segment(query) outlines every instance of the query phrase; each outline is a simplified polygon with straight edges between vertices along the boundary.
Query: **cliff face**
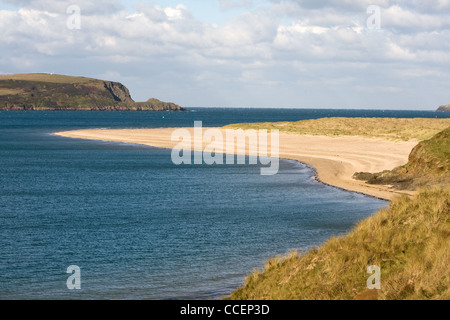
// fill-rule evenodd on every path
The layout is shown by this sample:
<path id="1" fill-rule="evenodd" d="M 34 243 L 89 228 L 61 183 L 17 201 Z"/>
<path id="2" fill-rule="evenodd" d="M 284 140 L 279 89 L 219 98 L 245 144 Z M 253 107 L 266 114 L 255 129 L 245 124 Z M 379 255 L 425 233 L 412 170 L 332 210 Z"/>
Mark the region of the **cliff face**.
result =
<path id="1" fill-rule="evenodd" d="M 133 104 L 134 102 L 132 98 L 131 97 L 129 90 L 125 86 L 120 83 L 114 82 L 104 82 L 104 86 L 111 94 L 115 101 L 122 102 L 126 104 Z"/>
<path id="2" fill-rule="evenodd" d="M 171 103 L 165 103 L 155 99 L 140 103 L 133 100 L 128 89 L 122 83 L 87 78 L 73 77 L 57 75 L 41 74 L 32 74 L 28 75 L 0 75 L 0 110 L 111 110 L 124 111 L 128 110 L 153 111 L 171 110 L 176 111 L 185 110 L 178 105 Z"/>
<path id="3" fill-rule="evenodd" d="M 450 104 L 446 105 L 444 105 L 440 106 L 437 110 L 437 112 L 450 112 Z"/>

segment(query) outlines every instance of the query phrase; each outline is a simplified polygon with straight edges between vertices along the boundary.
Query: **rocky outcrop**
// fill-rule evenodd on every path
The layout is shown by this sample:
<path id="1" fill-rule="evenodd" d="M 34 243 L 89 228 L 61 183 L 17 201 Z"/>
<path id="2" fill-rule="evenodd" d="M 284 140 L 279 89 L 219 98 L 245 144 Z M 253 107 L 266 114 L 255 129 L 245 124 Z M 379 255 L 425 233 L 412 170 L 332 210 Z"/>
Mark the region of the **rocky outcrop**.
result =
<path id="1" fill-rule="evenodd" d="M 104 82 L 104 86 L 111 94 L 115 101 L 121 102 L 123 103 L 133 105 L 134 101 L 131 97 L 129 90 L 125 86 L 120 83 L 115 82 L 111 82 L 107 81 L 109 82 Z"/>
<path id="2" fill-rule="evenodd" d="M 169 102 L 164 102 L 154 98 L 152 98 L 144 102 L 140 102 L 136 103 L 138 108 L 138 110 L 144 110 L 149 109 L 161 111 L 174 110 L 172 109 L 177 108 L 177 105 L 173 103 Z"/>
<path id="3" fill-rule="evenodd" d="M 446 105 L 444 105 L 440 106 L 437 110 L 437 112 L 450 112 L 450 104 Z"/>

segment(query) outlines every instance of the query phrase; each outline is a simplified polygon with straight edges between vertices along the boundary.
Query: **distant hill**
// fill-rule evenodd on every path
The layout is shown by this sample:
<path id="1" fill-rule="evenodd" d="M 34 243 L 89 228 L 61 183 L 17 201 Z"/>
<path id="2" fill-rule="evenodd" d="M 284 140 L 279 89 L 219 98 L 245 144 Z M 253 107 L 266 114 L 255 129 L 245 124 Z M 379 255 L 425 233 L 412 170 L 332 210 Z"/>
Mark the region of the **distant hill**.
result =
<path id="1" fill-rule="evenodd" d="M 450 104 L 446 104 L 448 105 L 443 105 L 438 108 L 437 111 L 438 112 L 450 112 Z"/>
<path id="2" fill-rule="evenodd" d="M 48 74 L 18 74 L 16 75 L 0 75 L 0 110 L 90 110 L 123 111 L 133 110 L 138 111 L 181 111 L 185 110 L 178 105 L 161 101 L 153 98 L 145 102 L 135 102 L 131 97 L 129 90 L 122 84 L 118 82 L 100 80 L 90 78 Z"/>
<path id="3" fill-rule="evenodd" d="M 385 171 L 378 173 L 355 173 L 354 178 L 367 181 L 370 184 L 377 184 L 392 185 L 398 189 L 414 190 L 421 186 L 438 185 L 450 185 L 450 127 L 435 135 L 431 139 L 420 142 L 411 152 L 408 163 L 402 166 L 398 167 L 391 171 Z"/>

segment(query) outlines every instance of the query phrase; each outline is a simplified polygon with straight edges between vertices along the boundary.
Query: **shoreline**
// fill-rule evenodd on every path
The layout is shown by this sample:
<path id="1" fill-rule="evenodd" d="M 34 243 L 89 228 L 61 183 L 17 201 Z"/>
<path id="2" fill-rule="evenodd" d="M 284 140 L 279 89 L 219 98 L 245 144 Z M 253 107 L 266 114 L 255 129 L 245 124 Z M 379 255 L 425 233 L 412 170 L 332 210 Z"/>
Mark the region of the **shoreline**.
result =
<path id="1" fill-rule="evenodd" d="M 279 158 L 298 161 L 312 167 L 314 171 L 314 178 L 318 181 L 327 185 L 389 201 L 397 195 L 405 195 L 412 196 L 416 193 L 410 191 L 396 190 L 389 186 L 377 185 L 370 185 L 362 181 L 351 178 L 355 172 L 380 172 L 384 170 L 390 170 L 407 162 L 409 154 L 418 141 L 393 141 L 377 138 L 370 138 L 355 136 L 337 136 L 339 137 L 286 134 L 280 133 L 280 147 Z M 58 132 L 52 134 L 63 137 L 90 140 L 129 143 L 169 149 L 173 149 L 178 143 L 170 140 L 173 130 L 181 128 L 156 128 L 154 129 L 88 129 Z M 193 128 L 183 128 L 189 131 L 193 134 Z M 191 150 L 197 151 L 191 145 Z M 203 142 L 203 148 L 207 145 Z M 223 128 L 213 128 L 223 130 Z"/>

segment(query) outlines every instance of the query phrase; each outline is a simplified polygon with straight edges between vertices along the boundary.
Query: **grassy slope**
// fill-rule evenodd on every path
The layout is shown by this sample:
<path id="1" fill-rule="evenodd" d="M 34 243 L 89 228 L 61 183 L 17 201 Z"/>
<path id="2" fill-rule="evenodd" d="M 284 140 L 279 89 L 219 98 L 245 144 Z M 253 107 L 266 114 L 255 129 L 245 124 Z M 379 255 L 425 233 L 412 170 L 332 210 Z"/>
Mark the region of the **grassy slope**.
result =
<path id="1" fill-rule="evenodd" d="M 274 258 L 268 262 L 264 271 L 257 271 L 246 279 L 245 286 L 233 293 L 231 299 L 243 300 L 248 299 L 352 299 L 357 298 L 400 299 L 450 299 L 450 273 L 448 268 L 450 261 L 450 187 L 423 190 L 413 199 L 406 197 L 398 198 L 391 203 L 389 208 L 379 211 L 376 215 L 361 222 L 348 235 L 331 239 L 319 248 L 300 256 L 294 253 L 282 258 Z M 369 276 L 366 272 L 367 266 L 378 265 L 381 269 L 381 290 L 371 291 L 366 288 L 366 282 Z"/>
<path id="2" fill-rule="evenodd" d="M 44 74 L 17 74 L 15 75 L 0 75 L 0 85 L 3 89 L 3 93 L 0 97 L 3 102 L 0 105 L 1 108 L 3 104 L 7 105 L 22 106 L 26 109 L 72 109 L 89 110 L 93 108 L 99 108 L 107 106 L 121 105 L 105 88 L 105 82 L 101 80 L 81 77 L 75 77 L 62 75 Z"/>
<path id="3" fill-rule="evenodd" d="M 13 106 L 22 106 L 26 109 L 62 109 L 66 108 L 81 109 L 89 109 L 93 107 L 99 107 L 119 104 L 105 88 L 102 82 L 73 83 L 53 82 L 26 80 L 16 80 L 12 81 L 0 81 L 0 86 L 2 86 L 4 91 L 8 90 L 17 92 L 0 96 L 0 107 Z"/>
<path id="4" fill-rule="evenodd" d="M 295 122 L 260 123 L 235 124 L 224 127 L 232 129 L 240 128 L 245 129 L 278 129 L 282 132 L 297 134 L 322 135 L 333 136 L 348 135 L 403 140 L 415 139 L 419 141 L 425 140 L 430 138 L 437 133 L 450 126 L 450 119 L 433 119 L 421 118 L 409 119 L 387 118 L 323 118 L 315 120 L 303 120 Z"/>
<path id="5" fill-rule="evenodd" d="M 361 222 L 347 235 L 333 238 L 320 247 L 299 256 L 297 252 L 269 260 L 264 270 L 255 272 L 248 277 L 243 287 L 232 293 L 231 299 L 378 299 L 450 299 L 450 273 L 448 269 L 450 262 L 450 184 L 445 173 L 449 171 L 450 149 L 450 127 L 435 135 L 430 139 L 422 142 L 412 151 L 409 164 L 399 168 L 398 178 L 404 179 L 407 173 L 413 173 L 410 177 L 413 182 L 420 179 L 429 185 L 437 184 L 434 175 L 444 178 L 438 186 L 423 187 L 414 199 L 405 197 L 394 199 L 388 208 Z M 366 282 L 369 276 L 366 272 L 367 266 L 376 265 L 381 266 L 382 278 L 382 289 L 374 291 L 367 289 Z M 416 136 L 405 124 L 399 137 L 407 137 L 427 136 L 436 129 L 422 131 Z M 365 134 L 372 135 L 370 126 Z M 313 132 L 320 132 L 320 128 L 316 127 Z M 378 136 L 384 131 L 376 130 Z M 357 130 L 350 130 L 353 135 Z M 385 132 L 390 130 L 389 126 Z"/>
<path id="6" fill-rule="evenodd" d="M 391 171 L 386 171 L 374 174 L 366 173 L 359 173 L 355 174 L 355 178 L 367 181 L 372 184 L 388 184 L 400 189 L 406 189 L 413 190 L 425 185 L 450 185 L 450 127 L 449 127 L 431 138 L 431 139 L 420 142 L 411 152 L 408 163 Z"/>

